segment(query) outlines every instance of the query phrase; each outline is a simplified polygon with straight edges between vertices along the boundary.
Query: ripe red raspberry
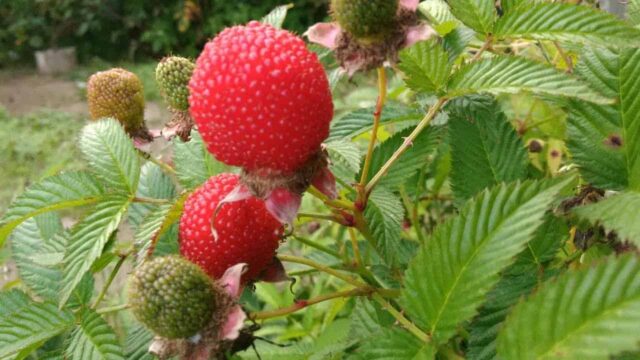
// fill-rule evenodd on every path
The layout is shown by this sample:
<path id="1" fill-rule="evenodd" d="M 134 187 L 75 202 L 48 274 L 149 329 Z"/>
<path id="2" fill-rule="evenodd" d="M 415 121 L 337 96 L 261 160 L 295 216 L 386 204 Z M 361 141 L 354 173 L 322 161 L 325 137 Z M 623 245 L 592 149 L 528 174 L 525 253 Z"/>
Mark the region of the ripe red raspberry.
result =
<path id="1" fill-rule="evenodd" d="M 256 22 L 252 22 L 247 25 L 228 28 L 207 44 L 196 62 L 196 68 L 190 82 L 190 111 L 209 150 L 220 161 L 228 165 L 239 166 L 249 171 L 268 169 L 289 174 L 300 167 L 313 155 L 319 151 L 321 143 L 327 138 L 333 113 L 332 97 L 327 77 L 315 53 L 309 51 L 302 40 L 289 32 Z"/>
<path id="2" fill-rule="evenodd" d="M 180 239 L 180 252 L 184 257 L 200 266 L 207 274 L 216 279 L 220 278 L 228 268 L 239 263 L 247 263 L 248 270 L 243 277 L 244 281 L 256 279 L 266 267 L 272 263 L 283 232 L 282 226 L 266 209 L 263 201 L 253 197 L 244 200 L 226 203 L 219 207 L 219 203 L 238 185 L 239 175 L 229 174 L 221 174 L 211 178 L 204 184 L 193 192 L 186 201 L 180 223 L 179 233 Z M 211 227 L 215 215 L 215 224 Z M 213 231 L 218 235 L 214 238 Z"/>

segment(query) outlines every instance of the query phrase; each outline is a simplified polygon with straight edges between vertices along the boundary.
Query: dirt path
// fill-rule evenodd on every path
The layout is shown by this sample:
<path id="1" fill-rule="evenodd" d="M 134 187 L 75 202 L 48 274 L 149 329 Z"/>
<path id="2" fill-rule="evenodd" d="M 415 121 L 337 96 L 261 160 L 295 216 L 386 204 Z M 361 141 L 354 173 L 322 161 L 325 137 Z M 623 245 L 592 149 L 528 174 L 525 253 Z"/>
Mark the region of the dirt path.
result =
<path id="1" fill-rule="evenodd" d="M 43 109 L 57 110 L 82 117 L 88 117 L 88 109 L 83 97 L 81 88 L 84 84 L 63 78 L 22 72 L 9 73 L 9 72 L 0 73 L 0 105 L 7 109 L 11 115 L 22 115 Z M 150 127 L 159 126 L 170 116 L 164 105 L 148 101 L 145 113 L 145 117 Z"/>

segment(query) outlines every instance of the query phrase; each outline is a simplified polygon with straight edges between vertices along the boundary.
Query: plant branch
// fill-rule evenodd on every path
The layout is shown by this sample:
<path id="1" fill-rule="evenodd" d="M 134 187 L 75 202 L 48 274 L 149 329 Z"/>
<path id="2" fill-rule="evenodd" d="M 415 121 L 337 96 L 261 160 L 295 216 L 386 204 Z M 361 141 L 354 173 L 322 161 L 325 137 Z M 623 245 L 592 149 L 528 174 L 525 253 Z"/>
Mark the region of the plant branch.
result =
<path id="1" fill-rule="evenodd" d="M 365 159 L 361 177 L 359 184 L 359 189 L 364 189 L 368 178 L 369 169 L 370 169 L 373 152 L 377 139 L 378 130 L 383 109 L 386 102 L 387 86 L 386 73 L 383 66 L 377 69 L 378 77 L 378 91 L 379 93 L 375 108 L 373 122 L 373 126 L 367 152 Z"/>
<path id="2" fill-rule="evenodd" d="M 374 292 L 374 288 L 364 287 L 322 295 L 308 300 L 297 300 L 293 305 L 275 310 L 256 312 L 248 315 L 249 319 L 254 320 L 263 320 L 287 315 L 296 312 L 309 306 L 317 304 L 326 301 L 339 298 L 358 296 L 368 296 Z"/>
<path id="3" fill-rule="evenodd" d="M 154 204 L 162 205 L 171 203 L 171 201 L 166 199 L 160 199 L 141 197 L 134 197 L 133 202 L 143 203 Z"/>
<path id="4" fill-rule="evenodd" d="M 476 52 L 474 56 L 471 60 L 471 62 L 474 62 L 480 59 L 482 54 L 488 49 L 490 48 L 493 40 L 493 39 L 489 34 L 486 39 L 481 48 Z"/>
<path id="5" fill-rule="evenodd" d="M 431 341 L 431 337 L 420 329 L 403 315 L 384 299 L 378 294 L 373 294 L 372 298 L 377 302 L 388 312 L 406 329 L 414 335 L 419 339 L 427 343 Z"/>
<path id="6" fill-rule="evenodd" d="M 394 153 L 389 159 L 367 184 L 365 189 L 365 193 L 369 194 L 380 180 L 387 173 L 389 169 L 398 159 L 412 144 L 415 139 L 430 123 L 441 108 L 448 100 L 445 98 L 440 98 L 429 110 L 425 116 L 416 127 L 412 133 L 407 137 L 403 143 Z"/>
<path id="7" fill-rule="evenodd" d="M 114 312 L 116 312 L 130 308 L 130 304 L 120 304 L 122 305 L 118 305 L 110 307 L 106 307 L 99 309 L 98 309 L 95 311 L 99 314 L 104 314 Z"/>
<path id="8" fill-rule="evenodd" d="M 351 226 L 348 230 L 350 237 L 354 254 L 354 260 L 356 267 L 360 268 L 362 266 L 363 262 L 360 253 L 358 242 L 355 231 Z"/>
<path id="9" fill-rule="evenodd" d="M 318 243 L 312 241 L 308 239 L 294 235 L 292 237 L 298 241 L 306 245 L 326 253 L 335 257 L 339 259 L 341 258 L 340 254 L 336 251 Z"/>
<path id="10" fill-rule="evenodd" d="M 310 186 L 307 190 L 308 193 L 322 201 L 326 205 L 335 208 L 343 209 L 348 210 L 354 210 L 355 208 L 354 204 L 350 201 L 338 199 L 330 199 L 316 188 L 314 186 Z"/>
<path id="11" fill-rule="evenodd" d="M 319 263 L 313 261 L 305 258 L 288 255 L 278 255 L 278 257 L 281 261 L 301 264 L 306 265 L 333 276 L 342 280 L 345 282 L 357 287 L 361 287 L 366 286 L 358 280 L 348 275 L 346 275 L 336 270 Z"/>
<path id="12" fill-rule="evenodd" d="M 106 282 L 98 296 L 95 301 L 92 307 L 95 310 L 99 304 L 103 299 L 108 291 L 110 286 L 117 275 L 124 262 L 128 256 L 128 254 L 120 255 L 120 258 L 111 272 Z"/>
<path id="13" fill-rule="evenodd" d="M 145 160 L 149 161 L 157 165 L 166 172 L 170 174 L 176 174 L 176 172 L 174 168 L 156 158 L 150 154 L 141 150 L 136 148 L 136 150 L 139 156 Z"/>

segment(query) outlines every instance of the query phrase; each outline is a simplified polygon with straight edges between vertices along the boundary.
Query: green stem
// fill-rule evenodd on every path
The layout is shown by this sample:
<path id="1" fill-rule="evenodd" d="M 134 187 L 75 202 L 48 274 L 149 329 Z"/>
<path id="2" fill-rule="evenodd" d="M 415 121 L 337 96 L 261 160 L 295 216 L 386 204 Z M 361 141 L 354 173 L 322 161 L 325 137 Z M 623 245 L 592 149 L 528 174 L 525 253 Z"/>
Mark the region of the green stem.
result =
<path id="1" fill-rule="evenodd" d="M 430 336 L 424 332 L 409 320 L 378 294 L 373 294 L 372 298 L 377 302 L 388 312 L 406 329 L 414 335 L 419 339 L 427 343 L 431 341 Z"/>
<path id="2" fill-rule="evenodd" d="M 130 305 L 128 304 L 120 304 L 122 305 L 118 305 L 110 307 L 106 307 L 99 309 L 98 309 L 95 311 L 99 314 L 104 314 L 109 313 L 116 312 L 130 308 Z"/>
<path id="3" fill-rule="evenodd" d="M 389 169 L 398 159 L 412 144 L 416 137 L 426 128 L 436 115 L 443 105 L 447 102 L 447 98 L 440 98 L 429 110 L 423 119 L 419 123 L 410 135 L 405 140 L 403 143 L 394 153 L 389 159 L 367 184 L 364 193 L 369 194 L 381 179 L 389 170 Z"/>
<path id="4" fill-rule="evenodd" d="M 143 203 L 154 204 L 162 205 L 171 203 L 171 201 L 167 199 L 158 199 L 152 198 L 138 197 L 133 198 L 133 202 Z"/>
<path id="5" fill-rule="evenodd" d="M 176 172 L 174 168 L 156 158 L 150 154 L 143 151 L 139 149 L 135 149 L 140 157 L 157 165 L 166 172 L 173 175 L 177 173 Z"/>
<path id="6" fill-rule="evenodd" d="M 350 276 L 344 274 L 338 271 L 324 265 L 305 258 L 298 257 L 290 255 L 278 255 L 278 257 L 281 261 L 301 264 L 309 266 L 340 279 L 356 287 L 361 287 L 366 286 L 358 280 Z"/>
<path id="7" fill-rule="evenodd" d="M 358 188 L 360 189 L 364 189 L 368 178 L 368 173 L 370 168 L 373 152 L 377 139 L 377 134 L 382 113 L 386 100 L 387 88 L 386 73 L 384 67 L 380 67 L 377 71 L 378 77 L 378 91 L 379 93 L 374 113 L 373 126 L 367 152 L 364 163 L 361 177 Z"/>
<path id="8" fill-rule="evenodd" d="M 252 320 L 263 320 L 288 315 L 315 304 L 334 299 L 346 297 L 363 296 L 367 296 L 373 293 L 374 289 L 366 287 L 363 287 L 319 296 L 308 300 L 298 300 L 293 305 L 275 310 L 256 312 L 248 315 L 248 318 Z"/>
<path id="9" fill-rule="evenodd" d="M 117 275 L 120 269 L 128 256 L 128 254 L 123 254 L 125 255 L 121 255 L 119 260 L 116 264 L 114 268 L 111 272 L 108 279 L 95 301 L 92 307 L 95 310 L 99 304 L 103 299 L 108 291 L 110 286 Z"/>
<path id="10" fill-rule="evenodd" d="M 306 245 L 314 248 L 321 251 L 333 256 L 339 259 L 341 258 L 339 253 L 336 251 L 318 243 L 312 241 L 308 239 L 294 235 L 293 234 L 293 238 L 302 243 Z"/>

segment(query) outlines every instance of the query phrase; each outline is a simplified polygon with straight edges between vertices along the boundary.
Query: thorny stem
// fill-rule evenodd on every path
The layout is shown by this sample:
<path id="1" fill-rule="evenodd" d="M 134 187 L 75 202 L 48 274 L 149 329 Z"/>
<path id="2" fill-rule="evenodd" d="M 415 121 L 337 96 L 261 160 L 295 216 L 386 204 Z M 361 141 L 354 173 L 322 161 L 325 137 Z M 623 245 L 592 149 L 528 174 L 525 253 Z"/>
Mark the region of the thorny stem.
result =
<path id="1" fill-rule="evenodd" d="M 314 186 L 310 186 L 307 190 L 308 193 L 322 201 L 327 205 L 331 207 L 342 209 L 350 210 L 354 210 L 355 208 L 352 202 L 346 200 L 336 199 L 334 200 L 330 199 L 316 188 Z"/>
<path id="2" fill-rule="evenodd" d="M 292 237 L 298 241 L 306 245 L 314 248 L 321 251 L 333 256 L 339 259 L 341 258 L 339 253 L 338 252 L 323 245 L 317 243 L 305 238 L 294 235 Z"/>
<path id="3" fill-rule="evenodd" d="M 315 262 L 311 260 L 300 257 L 289 255 L 278 255 L 278 257 L 281 261 L 301 264 L 309 266 L 338 278 L 354 286 L 359 287 L 365 286 L 360 281 L 350 276 L 344 274 L 336 270 L 319 263 Z"/>
<path id="4" fill-rule="evenodd" d="M 111 272 L 107 281 L 93 304 L 92 308 L 95 309 L 103 299 L 108 291 L 109 288 L 129 254 L 120 255 L 120 258 Z"/>
<path id="5" fill-rule="evenodd" d="M 177 173 L 176 172 L 174 168 L 156 158 L 150 154 L 141 150 L 136 148 L 137 153 L 140 157 L 157 165 L 166 172 L 173 175 Z"/>
<path id="6" fill-rule="evenodd" d="M 426 128 L 436 115 L 443 105 L 447 102 L 447 98 L 440 98 L 429 110 L 425 116 L 416 127 L 412 133 L 407 137 L 403 143 L 394 153 L 389 159 L 367 184 L 364 193 L 369 194 L 380 180 L 387 173 L 389 169 L 398 159 L 412 144 L 416 137 Z"/>
<path id="7" fill-rule="evenodd" d="M 367 195 L 360 192 L 366 185 L 372 158 L 373 152 L 377 139 L 378 130 L 383 109 L 386 102 L 387 87 L 386 73 L 383 66 L 377 69 L 378 77 L 378 91 L 379 93 L 375 108 L 373 122 L 373 126 L 367 152 L 365 159 L 361 177 L 358 187 L 359 193 L 362 198 Z"/>
<path id="8" fill-rule="evenodd" d="M 296 312 L 309 306 L 317 304 L 326 301 L 339 298 L 358 296 L 367 296 L 373 293 L 375 290 L 369 287 L 362 287 L 323 295 L 307 300 L 297 300 L 293 305 L 275 310 L 256 312 L 248 315 L 249 319 L 254 320 L 261 320 L 284 316 Z"/>
<path id="9" fill-rule="evenodd" d="M 120 305 L 113 306 L 111 307 L 107 307 L 99 309 L 96 310 L 96 313 L 100 314 L 104 314 L 109 313 L 116 312 L 130 308 L 130 304 L 122 304 Z"/>
<path id="10" fill-rule="evenodd" d="M 564 51 L 560 45 L 557 41 L 553 41 L 553 43 L 557 50 L 559 54 L 563 59 L 567 67 L 566 72 L 568 73 L 572 73 L 573 71 L 573 62 L 570 56 L 564 52 Z"/>
<path id="11" fill-rule="evenodd" d="M 492 43 L 493 39 L 489 34 L 486 39 L 482 46 L 470 61 L 474 62 L 480 59 L 481 56 L 484 52 L 485 51 L 490 48 L 490 47 Z"/>
<path id="12" fill-rule="evenodd" d="M 355 264 L 359 269 L 363 264 L 362 259 L 360 253 L 358 242 L 355 231 L 351 226 L 348 230 L 350 237 L 354 254 L 354 258 Z"/>
<path id="13" fill-rule="evenodd" d="M 377 302 L 388 312 L 406 329 L 414 335 L 419 339 L 427 343 L 431 341 L 430 336 L 424 332 L 415 325 L 383 298 L 377 294 L 373 294 L 371 298 Z"/>

